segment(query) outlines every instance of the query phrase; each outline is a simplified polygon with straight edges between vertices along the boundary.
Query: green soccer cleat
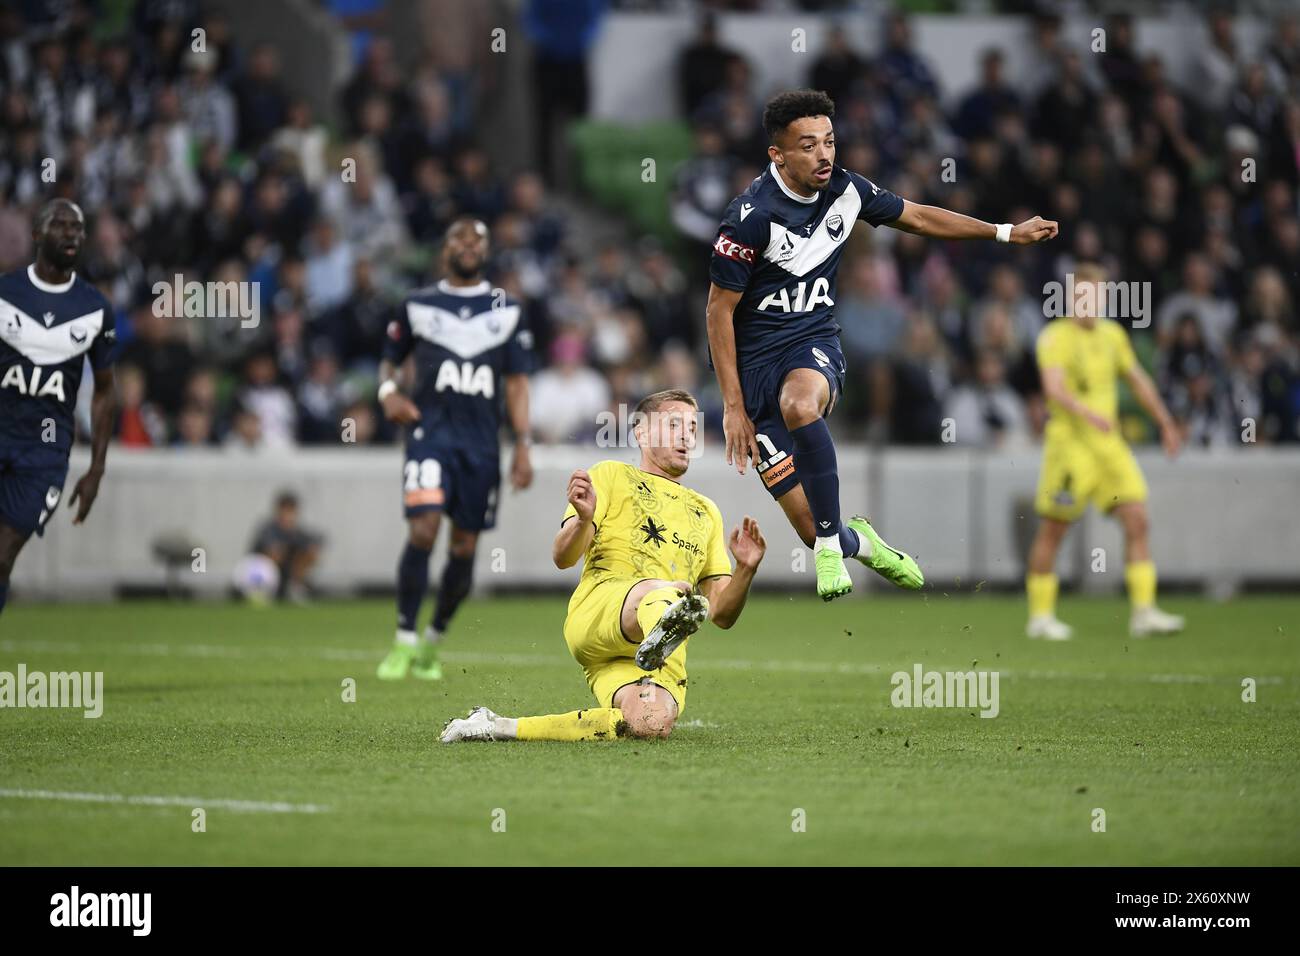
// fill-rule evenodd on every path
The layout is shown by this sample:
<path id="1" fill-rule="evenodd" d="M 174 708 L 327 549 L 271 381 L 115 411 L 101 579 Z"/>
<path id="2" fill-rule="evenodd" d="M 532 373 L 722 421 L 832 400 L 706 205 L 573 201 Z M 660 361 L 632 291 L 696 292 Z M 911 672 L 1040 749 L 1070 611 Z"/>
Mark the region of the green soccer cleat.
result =
<path id="1" fill-rule="evenodd" d="M 397 642 L 390 650 L 377 669 L 377 677 L 383 680 L 402 680 L 407 676 L 418 649 L 416 645 Z"/>
<path id="2" fill-rule="evenodd" d="M 815 553 L 815 560 L 817 579 L 817 594 L 825 601 L 829 602 L 835 598 L 850 593 L 853 585 L 845 566 L 842 553 L 823 547 Z"/>
<path id="3" fill-rule="evenodd" d="M 915 590 L 924 587 L 924 576 L 916 561 L 910 556 L 891 547 L 879 536 L 864 516 L 854 516 L 845 523 L 859 534 L 860 538 L 871 545 L 869 557 L 857 556 L 860 561 L 897 586 Z"/>
<path id="4" fill-rule="evenodd" d="M 437 644 L 426 640 L 421 640 L 412 660 L 410 670 L 411 675 L 417 679 L 433 681 L 442 679 L 442 670 L 438 657 Z"/>

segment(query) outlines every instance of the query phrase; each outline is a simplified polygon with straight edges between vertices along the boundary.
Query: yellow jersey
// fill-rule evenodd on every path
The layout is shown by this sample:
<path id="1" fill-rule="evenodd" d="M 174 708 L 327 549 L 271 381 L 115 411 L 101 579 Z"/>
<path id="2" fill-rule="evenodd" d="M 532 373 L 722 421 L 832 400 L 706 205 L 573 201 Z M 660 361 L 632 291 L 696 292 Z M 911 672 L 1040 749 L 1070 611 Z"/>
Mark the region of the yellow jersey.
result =
<path id="1" fill-rule="evenodd" d="M 655 475 L 623 462 L 605 460 L 588 469 L 596 499 L 594 515 L 595 534 L 586 554 L 579 583 L 570 601 L 570 610 L 580 604 L 595 585 L 614 578 L 684 580 L 694 585 L 707 578 L 733 573 L 726 548 L 724 525 L 719 509 L 710 499 L 666 477 Z M 571 503 L 564 513 L 564 522 L 578 513 Z"/>
<path id="2" fill-rule="evenodd" d="M 1059 367 L 1064 370 L 1065 386 L 1069 394 L 1090 410 L 1116 424 L 1118 411 L 1118 379 L 1137 363 L 1126 329 L 1113 319 L 1099 318 L 1091 329 L 1069 317 L 1061 317 L 1050 322 L 1038 336 L 1036 351 L 1039 368 Z M 1049 419 L 1046 431 L 1048 439 L 1093 438 L 1099 432 L 1079 416 L 1069 412 L 1054 401 L 1048 401 Z"/>

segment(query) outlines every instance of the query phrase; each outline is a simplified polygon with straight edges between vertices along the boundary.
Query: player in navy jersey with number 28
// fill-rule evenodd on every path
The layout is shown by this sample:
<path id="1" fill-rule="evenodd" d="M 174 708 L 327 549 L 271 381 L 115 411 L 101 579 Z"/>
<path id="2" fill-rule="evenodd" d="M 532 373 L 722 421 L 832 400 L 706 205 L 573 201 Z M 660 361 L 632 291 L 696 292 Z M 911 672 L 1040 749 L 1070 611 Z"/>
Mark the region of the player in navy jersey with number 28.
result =
<path id="1" fill-rule="evenodd" d="M 65 199 L 54 199 L 39 209 L 33 224 L 36 263 L 0 277 L 0 612 L 5 606 L 13 563 L 33 532 L 40 534 L 62 498 L 75 431 L 74 407 L 87 357 L 94 375 L 92 410 L 92 458 L 89 470 L 76 484 L 69 502 L 78 506 L 72 523 L 79 524 L 88 516 L 104 473 L 107 447 L 114 427 L 116 404 L 111 360 L 115 342 L 115 320 L 111 305 L 93 285 L 78 277 L 73 269 L 85 239 L 85 219 L 79 206 Z"/>
<path id="2" fill-rule="evenodd" d="M 493 528 L 500 480 L 500 429 L 503 404 L 515 437 L 510 483 L 518 491 L 533 481 L 529 449 L 528 375 L 533 365 L 533 340 L 519 305 L 483 278 L 489 247 L 488 229 L 479 219 L 461 218 L 449 226 L 442 252 L 445 279 L 409 295 L 389 329 L 380 371 L 379 396 L 386 418 L 407 427 L 402 494 L 410 533 L 398 568 L 398 622 L 395 644 L 378 669 L 379 678 L 396 680 L 409 674 L 425 680 L 442 677 L 436 649 L 453 614 L 470 590 L 473 561 L 479 532 Z M 443 512 L 452 522 L 448 561 L 439 586 L 432 622 L 419 641 L 415 622 L 428 584 L 430 555 Z M 409 398 L 396 382 L 401 364 L 413 354 L 416 377 Z"/>
<path id="3" fill-rule="evenodd" d="M 845 368 L 834 317 L 836 272 L 843 247 L 857 219 L 937 239 L 988 239 L 1026 245 L 1056 236 L 1058 224 L 1036 217 L 1014 226 L 990 224 L 937 207 L 912 203 L 835 164 L 834 104 L 825 93 L 802 89 L 774 96 L 763 111 L 770 165 L 726 210 L 713 250 L 707 316 L 710 356 L 723 395 L 726 458 L 742 475 L 749 460 L 806 545 L 814 548 L 818 595 L 828 601 L 853 589 L 843 558 L 852 555 L 900 587 L 921 588 L 924 578 L 914 559 L 888 546 L 863 516 L 841 521 L 836 453 L 825 420 L 843 389 Z"/>

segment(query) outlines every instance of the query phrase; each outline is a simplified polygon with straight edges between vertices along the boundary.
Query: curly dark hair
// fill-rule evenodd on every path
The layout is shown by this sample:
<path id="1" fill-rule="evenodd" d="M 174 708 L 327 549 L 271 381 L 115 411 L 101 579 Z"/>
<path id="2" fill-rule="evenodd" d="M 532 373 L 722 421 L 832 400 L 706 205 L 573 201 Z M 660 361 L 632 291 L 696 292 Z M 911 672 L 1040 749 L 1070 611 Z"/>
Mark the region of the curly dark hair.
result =
<path id="1" fill-rule="evenodd" d="M 809 89 L 800 89 L 781 93 L 775 96 L 766 104 L 763 114 L 763 125 L 770 142 L 775 142 L 775 137 L 792 122 L 800 118 L 823 115 L 833 117 L 835 109 L 834 102 L 826 92 Z"/>

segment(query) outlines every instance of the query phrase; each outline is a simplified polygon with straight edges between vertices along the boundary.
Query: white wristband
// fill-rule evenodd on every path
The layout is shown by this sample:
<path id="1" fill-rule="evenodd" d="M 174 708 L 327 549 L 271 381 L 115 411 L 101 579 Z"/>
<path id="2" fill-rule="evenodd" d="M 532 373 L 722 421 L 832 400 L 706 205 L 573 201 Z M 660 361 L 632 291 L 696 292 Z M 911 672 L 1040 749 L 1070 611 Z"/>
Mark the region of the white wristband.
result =
<path id="1" fill-rule="evenodd" d="M 996 224 L 996 242 L 1005 243 L 1009 242 L 1013 226 L 1011 223 Z"/>
<path id="2" fill-rule="evenodd" d="M 398 389 L 397 383 L 391 379 L 387 379 L 379 386 L 377 394 L 378 399 L 381 403 L 390 395 L 395 393 Z"/>

